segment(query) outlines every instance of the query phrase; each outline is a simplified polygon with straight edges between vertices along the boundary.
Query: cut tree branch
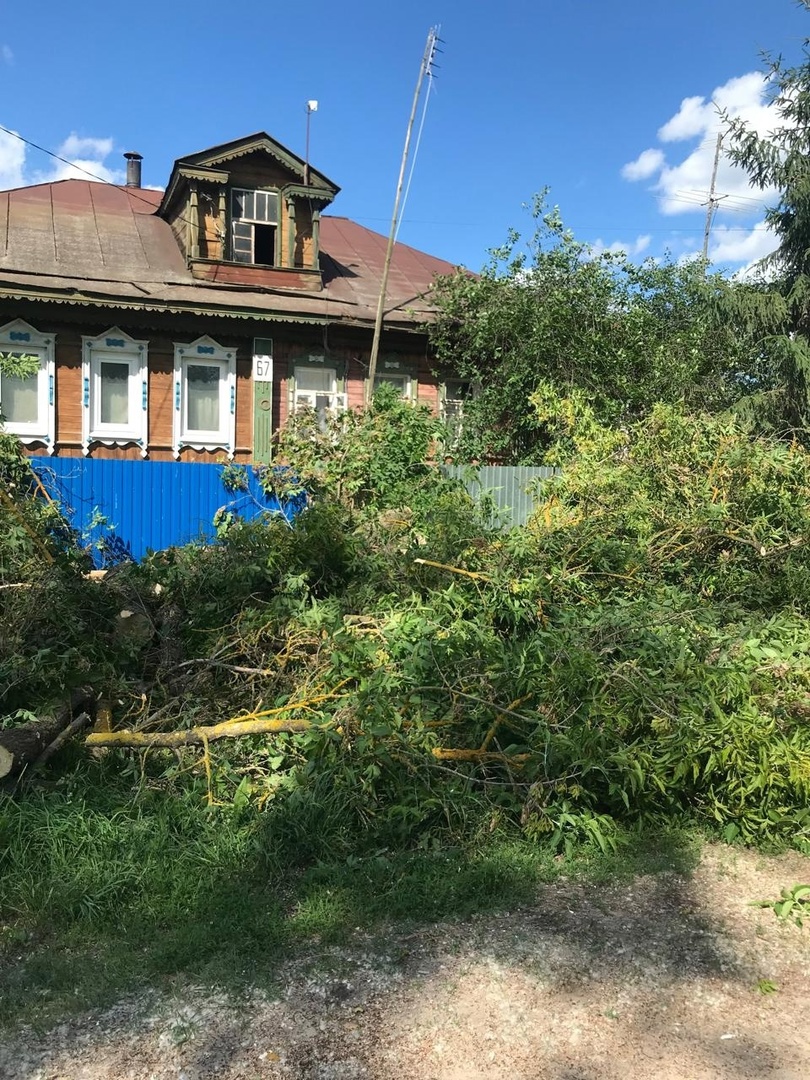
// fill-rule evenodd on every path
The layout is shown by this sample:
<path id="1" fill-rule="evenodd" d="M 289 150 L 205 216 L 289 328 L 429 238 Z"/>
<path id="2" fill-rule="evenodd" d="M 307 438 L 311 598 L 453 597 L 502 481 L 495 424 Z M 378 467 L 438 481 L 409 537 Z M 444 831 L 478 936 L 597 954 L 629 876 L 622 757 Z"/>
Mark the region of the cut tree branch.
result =
<path id="1" fill-rule="evenodd" d="M 203 746 L 219 739 L 261 734 L 300 733 L 311 729 L 315 726 L 309 720 L 273 719 L 229 721 L 209 726 L 195 727 L 184 731 L 164 732 L 139 732 L 126 729 L 112 732 L 94 732 L 87 736 L 85 743 L 88 747 L 119 746 L 136 749 L 157 748 L 176 748 L 186 746 Z"/>

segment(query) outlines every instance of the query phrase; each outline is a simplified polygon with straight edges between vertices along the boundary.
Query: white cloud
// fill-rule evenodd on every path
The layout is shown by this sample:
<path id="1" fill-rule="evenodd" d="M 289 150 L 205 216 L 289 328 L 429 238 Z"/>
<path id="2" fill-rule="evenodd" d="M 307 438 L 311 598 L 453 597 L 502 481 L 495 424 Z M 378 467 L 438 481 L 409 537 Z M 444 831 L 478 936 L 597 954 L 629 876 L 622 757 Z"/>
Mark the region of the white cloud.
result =
<path id="1" fill-rule="evenodd" d="M 705 114 L 706 104 L 705 99 L 699 96 L 684 98 L 677 114 L 658 130 L 658 138 L 663 142 L 675 141 L 697 136 L 703 132 L 705 124 Z"/>
<path id="2" fill-rule="evenodd" d="M 651 242 L 652 237 L 648 234 L 638 236 L 635 240 L 628 243 L 620 241 L 615 241 L 607 245 L 599 238 L 590 245 L 590 254 L 597 259 L 602 253 L 611 253 L 615 254 L 624 253 L 631 258 L 639 255 L 646 251 Z"/>
<path id="3" fill-rule="evenodd" d="M 45 167 L 36 168 L 30 160 L 30 148 L 19 139 L 0 131 L 0 188 L 4 189 L 73 178 L 90 180 L 94 178 L 116 184 L 125 183 L 125 170 L 113 168 L 106 164 L 106 160 L 114 150 L 113 138 L 100 138 L 79 136 L 73 131 L 54 151 L 66 161 L 49 158 Z"/>
<path id="4" fill-rule="evenodd" d="M 624 178 L 631 181 L 648 179 L 660 170 L 665 162 L 665 156 L 659 148 L 651 148 L 643 151 L 637 159 L 623 166 L 621 173 Z"/>
<path id="5" fill-rule="evenodd" d="M 715 89 L 710 97 L 692 96 L 682 100 L 679 110 L 658 130 L 658 138 L 665 143 L 675 143 L 700 139 L 699 143 L 678 162 L 669 164 L 660 148 L 646 149 L 637 159 L 623 166 L 622 175 L 627 180 L 650 179 L 658 174 L 653 189 L 658 195 L 660 210 L 668 216 L 694 212 L 706 203 L 710 187 L 717 135 L 723 128 L 721 113 L 740 118 L 761 135 L 765 135 L 780 123 L 778 115 L 766 98 L 768 83 L 762 74 L 754 72 L 733 78 Z M 747 173 L 720 155 L 715 191 L 721 199 L 718 213 L 723 214 L 731 210 L 754 215 L 778 194 L 773 190 L 763 191 L 751 187 Z"/>
<path id="6" fill-rule="evenodd" d="M 745 262 L 749 268 L 760 259 L 774 251 L 778 245 L 778 239 L 766 226 L 765 221 L 760 221 L 750 229 L 732 228 L 722 224 L 717 226 L 712 233 L 709 254 L 711 261 L 715 263 L 732 263 Z"/>
<path id="7" fill-rule="evenodd" d="M 628 181 L 648 181 L 648 189 L 657 197 L 658 209 L 665 217 L 692 214 L 695 234 L 701 232 L 705 218 L 719 133 L 724 131 L 723 116 L 742 119 L 750 129 L 765 137 L 783 124 L 782 117 L 768 99 L 769 82 L 761 73 L 752 72 L 730 79 L 707 96 L 685 96 L 676 112 L 658 128 L 657 136 L 662 146 L 650 146 L 622 168 L 621 175 Z M 777 203 L 779 193 L 775 189 L 761 190 L 751 186 L 748 174 L 722 155 L 722 143 L 715 185 L 716 213 L 709 250 L 710 259 L 717 264 L 743 264 L 742 273 L 747 273 L 756 262 L 776 247 L 777 242 L 761 220 L 765 207 Z M 679 255 L 688 259 L 699 244 L 691 240 Z"/>
<path id="8" fill-rule="evenodd" d="M 767 78 L 756 71 L 729 80 L 724 84 L 716 88 L 709 99 L 699 96 L 685 98 L 682 102 L 679 111 L 658 130 L 658 137 L 663 142 L 681 141 L 703 135 L 708 131 L 717 130 L 719 112 L 726 112 L 733 117 L 739 116 L 745 119 L 761 134 L 765 134 L 775 114 L 765 100 L 768 83 Z"/>
<path id="9" fill-rule="evenodd" d="M 0 188 L 4 189 L 18 187 L 23 185 L 23 170 L 25 159 L 25 144 L 18 139 L 4 131 L 0 131 Z"/>
<path id="10" fill-rule="evenodd" d="M 0 56 L 5 64 L 12 66 L 14 63 L 14 55 L 12 49 L 6 44 L 2 44 L 0 47 Z"/>
<path id="11" fill-rule="evenodd" d="M 94 159 L 103 159 L 111 154 L 113 147 L 113 138 L 104 138 L 82 137 L 73 131 L 56 151 L 62 156 L 72 158 L 85 154 Z"/>

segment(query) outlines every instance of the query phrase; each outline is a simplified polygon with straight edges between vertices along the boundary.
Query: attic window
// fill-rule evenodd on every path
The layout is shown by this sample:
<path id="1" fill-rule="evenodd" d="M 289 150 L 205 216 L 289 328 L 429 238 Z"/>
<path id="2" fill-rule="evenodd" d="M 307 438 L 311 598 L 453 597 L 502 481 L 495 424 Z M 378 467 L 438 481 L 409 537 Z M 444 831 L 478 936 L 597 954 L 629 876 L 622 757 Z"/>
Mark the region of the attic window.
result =
<path id="1" fill-rule="evenodd" d="M 231 196 L 232 256 L 234 261 L 251 264 L 277 265 L 278 196 L 277 192 L 241 189 L 234 189 Z"/>

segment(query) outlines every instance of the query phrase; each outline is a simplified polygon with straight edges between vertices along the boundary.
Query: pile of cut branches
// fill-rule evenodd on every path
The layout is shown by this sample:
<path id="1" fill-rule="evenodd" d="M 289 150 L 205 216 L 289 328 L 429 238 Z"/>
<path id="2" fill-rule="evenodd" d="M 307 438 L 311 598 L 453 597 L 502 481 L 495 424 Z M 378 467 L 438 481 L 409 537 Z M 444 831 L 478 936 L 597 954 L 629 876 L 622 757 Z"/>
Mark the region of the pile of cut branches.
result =
<path id="1" fill-rule="evenodd" d="M 425 448 L 410 432 L 400 465 L 372 491 L 328 463 L 319 467 L 320 493 L 292 528 L 281 522 L 233 523 L 218 545 L 171 550 L 119 571 L 85 598 L 115 615 L 90 635 L 84 666 L 102 703 L 86 749 L 137 761 L 141 783 L 172 785 L 189 776 L 210 804 L 286 808 L 300 823 L 306 806 L 329 814 L 338 844 L 408 845 L 507 825 L 562 851 L 584 840 L 609 849 L 621 827 L 645 821 L 700 820 L 734 839 L 806 844 L 810 838 L 810 559 L 810 457 L 798 447 L 752 438 L 729 421 L 695 417 L 664 407 L 624 434 L 602 429 L 582 404 L 542 401 L 545 423 L 558 423 L 568 456 L 562 475 L 547 483 L 530 526 L 509 534 L 490 532 L 463 491 L 419 462 L 413 504 L 403 505 L 405 475 Z M 351 442 L 317 450 L 352 462 Z M 105 666 L 91 666 L 105 647 Z"/>

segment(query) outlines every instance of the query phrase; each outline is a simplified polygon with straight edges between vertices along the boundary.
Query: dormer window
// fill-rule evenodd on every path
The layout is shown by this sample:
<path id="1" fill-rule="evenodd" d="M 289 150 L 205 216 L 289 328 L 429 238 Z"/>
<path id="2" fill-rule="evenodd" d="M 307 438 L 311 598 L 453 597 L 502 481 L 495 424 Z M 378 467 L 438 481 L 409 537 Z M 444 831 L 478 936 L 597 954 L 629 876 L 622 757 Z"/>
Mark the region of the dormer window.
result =
<path id="1" fill-rule="evenodd" d="M 234 189 L 231 194 L 232 258 L 236 262 L 277 266 L 278 192 L 260 190 Z"/>

